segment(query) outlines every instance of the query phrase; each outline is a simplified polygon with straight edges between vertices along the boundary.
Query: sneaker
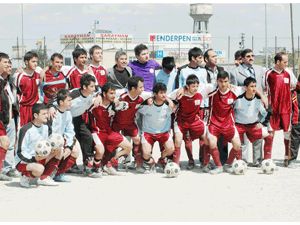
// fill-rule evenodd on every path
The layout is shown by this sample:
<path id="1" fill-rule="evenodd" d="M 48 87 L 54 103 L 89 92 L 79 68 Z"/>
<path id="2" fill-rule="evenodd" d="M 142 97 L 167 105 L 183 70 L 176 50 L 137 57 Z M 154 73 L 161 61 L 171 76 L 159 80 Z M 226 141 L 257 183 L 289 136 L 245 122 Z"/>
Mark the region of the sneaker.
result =
<path id="1" fill-rule="evenodd" d="M 40 178 L 37 180 L 37 184 L 39 185 L 46 186 L 58 186 L 58 183 L 53 180 L 53 179 L 48 176 L 48 177 L 42 180 Z"/>
<path id="2" fill-rule="evenodd" d="M 102 173 L 98 173 L 100 172 L 95 170 L 97 169 L 86 167 L 84 169 L 83 175 L 91 178 L 100 178 L 102 177 Z"/>
<path id="3" fill-rule="evenodd" d="M 297 167 L 296 160 L 293 160 L 289 161 L 289 162 L 287 167 L 291 169 L 296 169 Z"/>
<path id="4" fill-rule="evenodd" d="M 289 160 L 288 159 L 284 159 L 283 165 L 284 167 L 288 167 L 289 165 Z"/>
<path id="5" fill-rule="evenodd" d="M 31 186 L 31 184 L 30 183 L 32 179 L 31 178 L 24 175 L 20 177 L 20 186 L 26 188 L 30 188 Z"/>
<path id="6" fill-rule="evenodd" d="M 109 168 L 106 164 L 103 168 L 104 173 L 105 172 L 109 175 L 118 175 L 118 173 L 116 169 L 112 166 L 109 166 Z"/>
<path id="7" fill-rule="evenodd" d="M 206 165 L 202 167 L 202 172 L 207 173 L 211 172 L 210 171 L 210 167 L 209 164 Z"/>
<path id="8" fill-rule="evenodd" d="M 136 167 L 136 165 L 135 161 L 133 161 L 131 162 L 127 165 L 127 168 L 130 170 L 138 169 Z"/>
<path id="9" fill-rule="evenodd" d="M 194 161 L 191 161 L 189 160 L 188 164 L 186 168 L 188 169 L 186 170 L 193 170 L 195 166 L 195 165 Z"/>
<path id="10" fill-rule="evenodd" d="M 146 170 L 144 167 L 141 166 L 136 168 L 137 173 L 139 173 L 144 174 Z"/>
<path id="11" fill-rule="evenodd" d="M 227 164 L 224 164 L 223 166 L 223 170 L 228 173 L 233 173 L 233 169 L 231 165 Z"/>
<path id="12" fill-rule="evenodd" d="M 60 175 L 55 175 L 53 179 L 54 181 L 59 182 L 71 182 L 71 179 L 64 174 L 58 174 Z"/>
<path id="13" fill-rule="evenodd" d="M 144 162 L 143 165 L 145 166 L 143 166 L 145 170 L 144 174 L 145 172 L 145 174 L 156 173 L 156 166 L 155 162 L 148 164 L 150 163 Z"/>
<path id="14" fill-rule="evenodd" d="M 216 168 L 209 171 L 209 173 L 213 175 L 222 173 L 223 171 L 223 167 L 216 167 Z"/>
<path id="15" fill-rule="evenodd" d="M 21 177 L 20 173 L 15 169 L 12 169 L 5 174 L 10 177 L 15 178 Z"/>
<path id="16" fill-rule="evenodd" d="M 0 173 L 0 181 L 12 181 L 12 178 L 4 174 Z"/>
<path id="17" fill-rule="evenodd" d="M 70 169 L 66 171 L 66 173 L 81 174 L 83 173 L 81 169 L 79 168 L 77 164 L 74 164 Z"/>
<path id="18" fill-rule="evenodd" d="M 118 165 L 117 170 L 120 171 L 124 171 L 128 172 L 128 168 L 127 164 L 126 159 L 125 157 L 120 157 L 118 160 Z"/>

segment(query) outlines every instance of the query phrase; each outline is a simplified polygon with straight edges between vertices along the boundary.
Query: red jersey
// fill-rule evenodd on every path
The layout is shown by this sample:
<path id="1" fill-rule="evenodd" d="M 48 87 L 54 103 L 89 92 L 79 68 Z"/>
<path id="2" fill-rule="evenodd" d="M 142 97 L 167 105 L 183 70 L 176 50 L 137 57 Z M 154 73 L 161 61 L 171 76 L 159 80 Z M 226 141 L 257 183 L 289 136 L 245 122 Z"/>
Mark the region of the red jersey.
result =
<path id="1" fill-rule="evenodd" d="M 50 101 L 48 100 L 53 100 L 56 96 L 57 92 L 61 89 L 63 89 L 67 87 L 66 79 L 65 75 L 61 72 L 59 72 L 55 74 L 52 73 L 50 69 L 45 72 L 45 76 L 43 82 L 44 101 L 45 105 L 46 104 Z"/>
<path id="2" fill-rule="evenodd" d="M 39 92 L 40 76 L 41 75 L 36 72 L 35 72 L 30 76 L 24 72 L 23 73 L 19 73 L 17 76 L 16 84 L 18 91 L 19 104 L 25 106 L 32 106 L 39 101 Z"/>
<path id="3" fill-rule="evenodd" d="M 141 96 L 138 96 L 134 99 L 131 98 L 128 92 L 124 92 L 126 93 L 121 94 L 119 100 L 120 101 L 126 101 L 128 104 L 128 109 L 123 111 L 117 111 L 113 122 L 122 125 L 129 125 L 133 124 L 135 120 L 135 116 L 138 109 L 140 105 L 144 100 Z"/>
<path id="4" fill-rule="evenodd" d="M 89 65 L 91 66 L 89 66 L 92 70 L 99 86 L 102 87 L 107 81 L 107 71 L 103 66 L 99 65 L 98 67 L 91 64 Z"/>
<path id="5" fill-rule="evenodd" d="M 289 72 L 285 70 L 284 70 L 280 73 L 273 69 L 266 72 L 265 83 L 268 93 L 268 101 L 272 108 L 273 115 L 274 114 L 291 114 L 291 107 L 292 103 L 291 96 L 291 79 L 292 79 L 291 75 L 294 76 Z"/>
<path id="6" fill-rule="evenodd" d="M 104 132 L 108 133 L 112 132 L 111 125 L 111 120 L 115 113 L 116 112 L 112 110 L 112 104 L 111 104 L 106 107 L 102 105 L 101 105 L 94 109 L 92 111 L 93 120 L 91 121 L 92 127 L 92 132 L 98 133 L 100 132 Z"/>
<path id="7" fill-rule="evenodd" d="M 201 102 L 203 101 L 203 98 L 201 94 L 199 93 L 194 94 L 196 95 L 191 96 L 185 95 L 178 100 L 179 105 L 178 110 L 176 114 L 176 118 L 175 120 L 179 123 L 185 123 L 183 122 L 193 123 L 196 119 L 197 117 L 199 120 L 199 114 Z"/>
<path id="8" fill-rule="evenodd" d="M 76 88 L 80 88 L 80 80 L 83 75 L 88 73 L 88 71 L 86 70 L 81 71 L 78 67 L 74 66 L 69 70 L 69 71 L 66 76 L 67 78 L 68 76 L 70 87 L 68 88 L 72 89 Z"/>
<path id="9" fill-rule="evenodd" d="M 214 124 L 214 125 L 223 129 L 229 127 L 234 126 L 234 115 L 233 104 L 239 95 L 232 90 L 229 90 L 224 93 L 221 93 L 219 89 L 216 89 L 216 90 L 209 94 L 209 101 L 210 113 L 209 117 L 208 124 Z"/>

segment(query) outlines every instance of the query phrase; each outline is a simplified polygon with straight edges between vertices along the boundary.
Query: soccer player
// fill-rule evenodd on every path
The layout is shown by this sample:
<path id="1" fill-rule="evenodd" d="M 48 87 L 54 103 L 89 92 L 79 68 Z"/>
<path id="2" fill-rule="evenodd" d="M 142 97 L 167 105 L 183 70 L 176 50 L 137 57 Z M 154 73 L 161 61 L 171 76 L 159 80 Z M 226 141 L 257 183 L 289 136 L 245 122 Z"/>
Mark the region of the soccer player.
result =
<path id="1" fill-rule="evenodd" d="M 108 82 L 102 88 L 102 104 L 92 110 L 92 118 L 93 116 L 92 125 L 93 138 L 95 145 L 96 153 L 94 157 L 94 170 L 97 171 L 100 167 L 102 163 L 103 169 L 106 172 L 110 175 L 116 175 L 117 173 L 111 164 L 116 165 L 118 164 L 118 159 L 121 157 L 126 158 L 130 153 L 131 149 L 131 145 L 127 139 L 118 132 L 113 131 L 111 127 L 111 122 L 112 118 L 115 114 L 116 107 L 114 102 L 116 95 L 115 87 L 112 83 Z M 117 152 L 114 157 L 112 155 L 114 152 L 119 146 L 122 150 Z"/>
<path id="2" fill-rule="evenodd" d="M 149 105 L 142 105 L 139 111 L 143 116 L 142 139 L 141 141 L 142 143 L 143 158 L 145 162 L 145 168 L 141 167 L 141 169 L 136 171 L 143 173 L 147 173 L 155 168 L 155 161 L 152 156 L 152 149 L 155 142 L 158 141 L 161 147 L 163 146 L 163 150 L 160 157 L 159 162 L 163 167 L 165 163 L 165 158 L 172 155 L 174 151 L 174 144 L 170 133 L 171 125 L 171 115 L 174 109 L 174 104 L 166 95 L 167 88 L 165 84 L 161 83 L 156 83 L 153 89 L 154 98 L 153 104 Z"/>
<path id="3" fill-rule="evenodd" d="M 67 83 L 66 78 L 63 72 L 62 73 L 63 61 L 63 57 L 60 53 L 55 53 L 51 56 L 50 61 L 51 59 L 51 65 L 48 70 L 45 71 L 45 75 L 42 78 L 42 84 L 44 95 L 44 104 L 48 104 L 49 100 L 53 102 L 56 97 L 56 95 L 59 90 L 67 88 Z"/>
<path id="4" fill-rule="evenodd" d="M 3 76 L 7 76 L 4 74 L 8 73 L 9 67 L 9 56 L 5 53 L 0 52 L 0 180 L 5 181 L 11 181 L 12 179 L 6 175 L 1 173 L 3 167 L 3 163 L 8 149 L 10 144 L 10 141 L 6 131 L 7 125 L 8 125 L 10 120 L 10 116 L 9 112 L 10 110 L 11 105 L 10 107 L 9 97 L 6 90 L 6 81 L 5 81 Z"/>
<path id="5" fill-rule="evenodd" d="M 18 91 L 20 110 L 20 127 L 32 121 L 32 106 L 40 100 L 39 88 L 40 82 L 40 74 L 35 71 L 37 67 L 38 60 L 38 56 L 35 52 L 29 51 L 24 56 L 24 60 L 26 67 L 23 72 L 22 72 L 17 75 L 16 82 L 17 91 Z"/>
<path id="6" fill-rule="evenodd" d="M 107 76 L 108 81 L 114 84 L 117 89 L 124 89 L 127 87 L 127 83 L 129 78 L 132 77 L 132 70 L 128 65 L 128 58 L 126 52 L 121 49 L 122 50 L 118 50 L 115 54 L 115 60 L 116 64 L 111 68 L 108 69 L 108 78 Z"/>
<path id="7" fill-rule="evenodd" d="M 209 151 L 208 142 L 206 138 L 206 126 L 203 120 L 199 117 L 200 106 L 203 99 L 202 95 L 199 93 L 197 93 L 199 85 L 199 80 L 196 75 L 192 74 L 187 77 L 186 84 L 184 91 L 184 95 L 178 100 L 179 105 L 176 114 L 174 127 L 175 137 L 175 150 L 173 156 L 173 161 L 179 164 L 180 158 L 180 151 L 182 140 L 187 138 L 187 131 L 189 134 L 191 141 L 201 138 L 205 142 L 204 146 L 204 152 L 206 155 L 206 160 L 210 161 L 209 160 Z M 176 99 L 176 95 L 177 91 L 175 91 L 170 94 L 171 99 Z"/>
<path id="8" fill-rule="evenodd" d="M 284 133 L 284 141 L 285 149 L 284 166 L 288 166 L 289 161 L 290 143 L 291 115 L 292 113 L 291 109 L 292 105 L 291 90 L 296 87 L 297 80 L 294 75 L 293 72 L 287 69 L 288 63 L 288 56 L 285 52 L 280 52 L 275 55 L 274 60 L 275 64 L 273 68 L 267 71 L 264 80 L 264 88 L 268 95 L 268 102 L 272 109 L 272 114 L 270 118 L 270 125 L 272 129 L 271 136 L 273 140 L 275 131 L 283 129 Z"/>
<path id="9" fill-rule="evenodd" d="M 68 182 L 71 180 L 63 174 L 70 168 L 72 167 L 79 155 L 79 144 L 75 137 L 74 125 L 73 125 L 71 112 L 69 110 L 71 109 L 72 99 L 68 90 L 64 89 L 60 89 L 56 95 L 57 106 L 56 107 L 56 115 L 51 122 L 52 133 L 60 134 L 64 137 L 65 141 L 63 152 L 63 156 L 59 165 L 56 173 L 53 179 L 58 182 Z"/>
<path id="10" fill-rule="evenodd" d="M 33 117 L 34 119 L 30 122 L 23 126 L 20 130 L 18 139 L 17 154 L 16 160 L 17 164 L 16 169 L 23 175 L 20 179 L 20 185 L 26 188 L 30 188 L 34 178 L 38 178 L 36 183 L 39 185 L 51 186 L 55 186 L 59 185 L 50 177 L 54 170 L 58 168 L 58 165 L 62 156 L 62 151 L 59 149 L 52 150 L 48 156 L 36 156 L 34 147 L 38 141 L 43 140 L 47 140 L 50 133 L 47 123 L 48 114 L 48 110 L 47 106 L 42 103 L 35 103 L 32 108 Z"/>
<path id="11" fill-rule="evenodd" d="M 157 72 L 156 75 L 155 83 L 159 83 L 157 82 L 164 83 L 167 87 L 167 94 L 169 94 L 174 91 L 175 87 L 175 80 L 177 72 L 175 62 L 174 57 L 167 56 L 162 59 L 162 69 Z"/>
<path id="12" fill-rule="evenodd" d="M 140 96 L 144 89 L 144 82 L 143 77 L 135 76 L 128 79 L 127 87 L 128 91 L 120 95 L 119 101 L 126 102 L 128 103 L 128 109 L 124 110 L 120 110 L 116 112 L 116 114 L 113 119 L 112 128 L 114 131 L 118 132 L 122 131 L 122 135 L 131 137 L 133 142 L 133 154 L 135 158 L 136 167 L 142 167 L 142 159 L 140 145 L 140 140 L 139 131 L 137 126 L 135 122 L 136 113 L 139 107 L 145 100 Z"/>
<path id="13" fill-rule="evenodd" d="M 81 48 L 76 48 L 72 53 L 74 64 L 74 66 L 70 69 L 66 75 L 67 79 L 68 77 L 69 84 L 69 88 L 72 89 L 76 88 L 80 88 L 80 82 L 81 78 L 84 74 L 88 74 L 88 71 L 86 67 L 87 57 L 87 53 L 85 49 Z"/>
<path id="14" fill-rule="evenodd" d="M 132 72 L 133 76 L 139 76 L 143 78 L 144 80 L 144 88 L 146 92 L 152 92 L 155 80 L 155 70 L 157 70 L 161 68 L 161 66 L 154 60 L 150 60 L 149 57 L 149 51 L 146 45 L 142 44 L 138 44 L 140 45 L 135 46 L 134 50 L 137 60 L 130 62 L 128 66 L 132 69 Z"/>
<path id="15" fill-rule="evenodd" d="M 271 159 L 271 154 L 272 148 L 269 135 L 267 126 L 269 121 L 270 114 L 265 109 L 260 97 L 256 93 L 256 79 L 252 77 L 245 78 L 244 84 L 246 91 L 235 100 L 234 105 L 234 109 L 235 125 L 239 134 L 241 142 L 245 141 L 244 140 L 245 133 L 252 144 L 254 142 L 260 139 L 265 138 L 264 151 L 264 159 Z M 232 164 L 235 157 L 234 151 L 231 151 L 228 159 L 223 168 L 228 172 L 232 172 L 232 168 L 229 166 Z"/>
<path id="16" fill-rule="evenodd" d="M 89 50 L 89 53 L 91 61 L 91 63 L 89 66 L 89 67 L 93 73 L 93 74 L 96 78 L 96 85 L 102 87 L 107 81 L 107 72 L 106 70 L 101 64 L 103 56 L 103 52 L 101 47 L 97 45 L 93 45 Z"/>

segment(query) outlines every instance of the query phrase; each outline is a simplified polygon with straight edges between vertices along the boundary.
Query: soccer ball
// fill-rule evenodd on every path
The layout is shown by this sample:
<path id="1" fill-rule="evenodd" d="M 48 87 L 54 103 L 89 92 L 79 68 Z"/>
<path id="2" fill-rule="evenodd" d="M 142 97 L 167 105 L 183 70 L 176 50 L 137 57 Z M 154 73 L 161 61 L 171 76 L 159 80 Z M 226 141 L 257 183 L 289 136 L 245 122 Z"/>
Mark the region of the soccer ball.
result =
<path id="1" fill-rule="evenodd" d="M 274 170 L 275 172 L 276 166 L 272 159 L 266 159 L 262 161 L 261 169 L 263 173 L 268 174 L 273 174 Z"/>
<path id="2" fill-rule="evenodd" d="M 177 177 L 178 176 L 180 172 L 180 168 L 178 164 L 174 162 L 169 162 L 165 167 L 164 172 L 166 176 L 166 177 L 171 178 Z"/>
<path id="3" fill-rule="evenodd" d="M 245 174 L 245 173 L 247 170 L 247 163 L 246 165 L 245 161 L 241 160 L 236 160 L 232 165 L 233 173 L 237 175 L 241 175 Z"/>
<path id="4" fill-rule="evenodd" d="M 52 133 L 49 137 L 48 140 L 50 143 L 52 149 L 62 149 L 64 146 L 64 139 L 62 135 L 56 133 Z"/>
<path id="5" fill-rule="evenodd" d="M 35 150 L 36 156 L 40 157 L 44 157 L 48 156 L 51 152 L 51 147 L 50 143 L 46 140 L 41 140 L 37 142 L 35 146 Z"/>

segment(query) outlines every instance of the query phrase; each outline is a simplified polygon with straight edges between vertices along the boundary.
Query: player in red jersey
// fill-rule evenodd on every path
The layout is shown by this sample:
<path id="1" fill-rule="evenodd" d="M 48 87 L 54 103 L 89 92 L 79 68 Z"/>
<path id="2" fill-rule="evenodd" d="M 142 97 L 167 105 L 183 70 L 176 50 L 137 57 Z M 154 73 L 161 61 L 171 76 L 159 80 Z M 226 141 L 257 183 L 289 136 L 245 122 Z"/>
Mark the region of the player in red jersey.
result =
<path id="1" fill-rule="evenodd" d="M 93 45 L 89 50 L 89 54 L 91 59 L 92 60 L 90 65 L 89 66 L 89 67 L 93 73 L 89 73 L 92 74 L 96 77 L 97 85 L 101 87 L 107 82 L 107 71 L 101 64 L 103 56 L 103 52 L 101 47 L 97 45 Z"/>
<path id="2" fill-rule="evenodd" d="M 128 91 L 120 95 L 119 100 L 128 104 L 128 109 L 121 111 L 117 111 L 112 124 L 112 129 L 117 132 L 122 131 L 123 136 L 128 136 L 132 138 L 133 144 L 133 153 L 135 158 L 136 166 L 137 168 L 142 166 L 143 161 L 142 160 L 139 131 L 135 121 L 136 117 L 136 113 L 139 107 L 144 100 L 140 95 L 144 90 L 144 78 L 137 76 L 133 76 L 135 77 L 130 77 L 127 83 Z"/>
<path id="3" fill-rule="evenodd" d="M 126 157 L 130 153 L 131 149 L 131 145 L 127 139 L 123 137 L 120 133 L 113 131 L 111 127 L 111 120 L 115 113 L 115 106 L 114 102 L 116 94 L 115 88 L 112 83 L 108 82 L 102 88 L 102 104 L 92 110 L 92 134 L 95 146 L 96 153 L 94 157 L 94 171 L 97 173 L 102 163 L 104 171 L 115 176 L 116 172 L 112 166 L 110 160 L 115 165 L 118 161 L 121 156 Z M 117 152 L 114 157 L 112 155 L 119 146 L 122 150 Z"/>
<path id="4" fill-rule="evenodd" d="M 267 92 L 268 98 L 268 102 L 272 110 L 272 114 L 270 118 L 270 126 L 273 131 L 271 132 L 272 139 L 272 143 L 275 131 L 283 129 L 284 133 L 285 156 L 284 161 L 284 166 L 288 166 L 288 162 L 290 150 L 290 138 L 291 122 L 292 106 L 291 89 L 294 89 L 296 87 L 297 81 L 292 71 L 286 69 L 288 65 L 288 54 L 282 52 L 275 54 L 274 61 L 275 64 L 273 68 L 267 71 L 264 80 L 264 88 Z"/>
<path id="5" fill-rule="evenodd" d="M 72 53 L 73 58 L 74 62 L 75 65 L 70 69 L 66 75 L 69 81 L 69 88 L 72 89 L 76 88 L 80 88 L 80 80 L 82 76 L 83 75 L 89 73 L 86 66 L 87 58 L 87 53 L 85 49 L 81 48 L 76 48 Z"/>
<path id="6" fill-rule="evenodd" d="M 23 72 L 17 75 L 16 84 L 19 101 L 20 109 L 20 125 L 21 127 L 26 124 L 32 121 L 32 106 L 39 101 L 40 97 L 39 92 L 40 78 L 40 74 L 35 71 L 37 67 L 38 60 L 38 56 L 35 52 L 29 51 L 24 55 L 24 60 L 26 67 Z"/>
<path id="7" fill-rule="evenodd" d="M 243 89 L 239 87 L 230 87 L 229 80 L 229 74 L 225 71 L 220 71 L 217 76 L 217 82 L 218 88 L 212 91 L 212 86 L 207 85 L 205 90 L 202 91 L 204 98 L 206 93 L 209 98 L 209 103 L 210 111 L 208 121 L 208 132 L 207 136 L 209 141 L 210 153 L 212 156 L 216 166 L 217 167 L 209 172 L 213 174 L 223 173 L 223 168 L 220 159 L 219 152 L 217 146 L 217 140 L 222 134 L 225 142 L 231 142 L 233 146 L 231 151 L 235 158 L 241 159 L 241 149 L 240 151 L 241 144 L 240 140 L 239 135 L 235 126 L 233 115 L 233 103 L 242 92 Z"/>
<path id="8" fill-rule="evenodd" d="M 189 137 L 192 141 L 200 138 L 205 141 L 204 148 L 204 152 L 206 164 L 208 164 L 209 158 L 209 151 L 208 142 L 206 136 L 206 127 L 205 123 L 201 119 L 199 115 L 200 110 L 200 106 L 203 100 L 202 94 L 197 93 L 199 85 L 199 80 L 196 75 L 192 74 L 187 77 L 185 89 L 184 94 L 178 101 L 179 105 L 176 114 L 174 127 L 175 137 L 175 150 L 173 156 L 173 161 L 179 164 L 180 158 L 180 151 L 182 140 L 187 140 L 187 133 L 189 133 Z M 177 90 L 170 94 L 171 99 L 176 99 Z"/>
<path id="9" fill-rule="evenodd" d="M 63 65 L 63 57 L 62 55 L 58 53 L 54 53 L 51 57 L 51 65 L 48 70 L 46 70 L 44 75 L 42 78 L 42 83 L 44 95 L 44 104 L 48 104 L 49 100 L 53 101 L 57 94 L 57 93 L 60 89 L 64 89 L 67 88 L 67 84 L 65 76 L 61 70 Z"/>

